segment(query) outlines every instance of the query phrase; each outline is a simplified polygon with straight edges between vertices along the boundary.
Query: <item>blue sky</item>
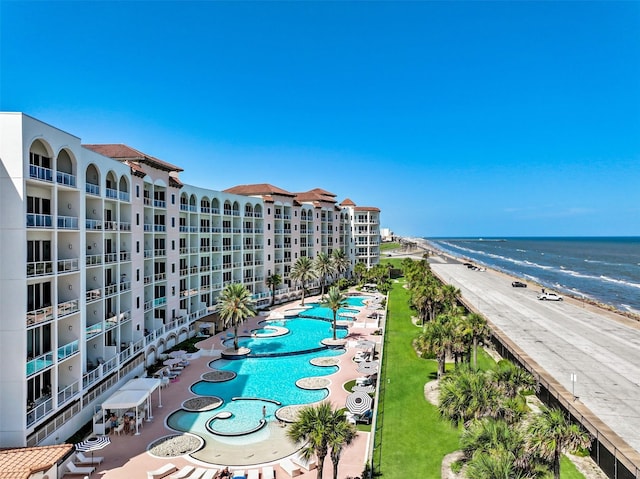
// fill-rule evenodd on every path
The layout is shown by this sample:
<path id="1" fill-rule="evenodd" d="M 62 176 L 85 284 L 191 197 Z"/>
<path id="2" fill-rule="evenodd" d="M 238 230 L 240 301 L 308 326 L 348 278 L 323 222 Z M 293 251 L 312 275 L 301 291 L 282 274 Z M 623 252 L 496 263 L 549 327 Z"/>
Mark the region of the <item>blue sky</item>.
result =
<path id="1" fill-rule="evenodd" d="M 382 226 L 411 236 L 640 235 L 640 2 L 205 2 L 22 2 L 0 1 L 0 110 L 24 112 L 80 137 L 84 143 L 124 143 L 184 168 L 183 182 L 222 190 L 238 184 L 267 182 L 294 192 L 320 187 L 363 206 L 378 206 L 382 211 Z"/>

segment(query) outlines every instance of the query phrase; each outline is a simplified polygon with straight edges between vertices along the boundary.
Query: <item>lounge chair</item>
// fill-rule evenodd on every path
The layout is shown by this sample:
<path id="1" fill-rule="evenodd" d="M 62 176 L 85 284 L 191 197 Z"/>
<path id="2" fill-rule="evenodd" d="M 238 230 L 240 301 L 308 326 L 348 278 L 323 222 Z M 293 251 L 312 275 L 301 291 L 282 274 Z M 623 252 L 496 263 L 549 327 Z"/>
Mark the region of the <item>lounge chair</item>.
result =
<path id="1" fill-rule="evenodd" d="M 218 469 L 206 469 L 201 479 L 214 479 L 214 478 L 218 472 Z"/>
<path id="2" fill-rule="evenodd" d="M 154 471 L 147 471 L 147 479 L 160 479 L 178 470 L 178 469 L 173 463 L 167 463 Z"/>
<path id="3" fill-rule="evenodd" d="M 314 458 L 305 459 L 299 451 L 298 453 L 291 457 L 292 462 L 305 469 L 309 471 L 316 468 L 317 464 Z"/>
<path id="4" fill-rule="evenodd" d="M 169 476 L 170 479 L 183 479 L 190 475 L 195 469 L 195 467 L 193 466 L 184 466 L 177 472 Z"/>
<path id="5" fill-rule="evenodd" d="M 72 474 L 85 475 L 91 475 L 95 469 L 95 467 L 91 466 L 87 466 L 83 467 L 77 466 L 73 463 L 71 462 L 67 464 L 67 467 Z"/>
<path id="6" fill-rule="evenodd" d="M 260 471 L 256 469 L 252 469 L 247 472 L 247 479 L 259 479 L 259 477 Z"/>
<path id="7" fill-rule="evenodd" d="M 280 466 L 289 476 L 293 477 L 297 475 L 301 474 L 301 470 L 299 466 L 295 465 L 290 459 L 285 459 L 279 462 Z"/>
<path id="8" fill-rule="evenodd" d="M 232 478 L 246 479 L 246 475 L 244 470 L 232 470 Z"/>
<path id="9" fill-rule="evenodd" d="M 196 468 L 193 472 L 189 477 L 189 479 L 201 479 L 207 471 L 207 469 L 198 467 L 200 468 Z"/>
<path id="10" fill-rule="evenodd" d="M 124 428 L 124 422 L 120 421 L 119 420 L 119 424 L 115 427 L 113 431 L 119 435 L 123 432 Z"/>
<path id="11" fill-rule="evenodd" d="M 275 479 L 275 474 L 274 470 L 272 466 L 265 466 L 263 467 L 262 468 L 262 479 Z"/>
<path id="12" fill-rule="evenodd" d="M 105 457 L 99 456 L 87 457 L 81 452 L 76 452 L 76 462 L 77 462 L 83 465 L 99 464 L 103 462 L 104 458 Z"/>

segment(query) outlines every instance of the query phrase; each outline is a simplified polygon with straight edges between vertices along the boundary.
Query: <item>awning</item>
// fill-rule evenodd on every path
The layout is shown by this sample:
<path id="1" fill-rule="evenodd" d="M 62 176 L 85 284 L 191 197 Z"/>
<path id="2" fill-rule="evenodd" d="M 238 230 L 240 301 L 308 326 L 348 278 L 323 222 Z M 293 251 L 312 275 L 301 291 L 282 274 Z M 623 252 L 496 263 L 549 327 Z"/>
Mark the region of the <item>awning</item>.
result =
<path id="1" fill-rule="evenodd" d="M 102 404 L 102 409 L 114 409 L 118 410 L 135 408 L 145 402 L 149 394 L 149 390 L 119 390 Z"/>

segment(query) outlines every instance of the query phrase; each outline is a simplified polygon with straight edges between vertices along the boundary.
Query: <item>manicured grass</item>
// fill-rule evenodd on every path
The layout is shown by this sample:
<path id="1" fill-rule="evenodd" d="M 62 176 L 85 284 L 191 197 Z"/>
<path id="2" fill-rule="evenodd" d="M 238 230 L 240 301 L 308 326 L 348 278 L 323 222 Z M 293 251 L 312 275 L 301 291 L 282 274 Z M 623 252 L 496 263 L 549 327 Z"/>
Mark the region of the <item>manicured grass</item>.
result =
<path id="1" fill-rule="evenodd" d="M 411 343 L 420 333 L 421 329 L 412 324 L 410 316 L 415 315 L 409 304 L 409 294 L 401 282 L 395 282 L 389 296 L 389 307 L 385 335 L 383 366 L 380 374 L 379 409 L 373 456 L 374 472 L 386 479 L 416 478 L 437 479 L 441 477 L 441 463 L 444 455 L 459 449 L 459 439 L 461 428 L 455 428 L 440 418 L 437 408 L 429 403 L 424 396 L 424 384 L 436 376 L 437 366 L 436 361 L 418 358 Z M 567 458 L 563 456 L 561 468 L 561 479 L 585 479 Z M 483 370 L 492 369 L 496 363 L 484 350 L 478 348 L 478 367 Z M 447 364 L 448 371 L 454 365 Z"/>
<path id="2" fill-rule="evenodd" d="M 400 283 L 395 283 L 389 298 L 389 312 L 386 325 L 384 359 L 384 363 L 381 375 L 380 405 L 381 411 L 378 417 L 376 440 L 374 454 L 374 467 L 385 479 L 406 478 L 439 478 L 442 457 L 458 448 L 458 430 L 440 418 L 437 408 L 426 401 L 424 394 L 424 385 L 436 371 L 436 362 L 421 359 L 416 354 L 411 343 L 421 331 L 410 322 L 412 313 L 409 306 L 409 294 Z"/>

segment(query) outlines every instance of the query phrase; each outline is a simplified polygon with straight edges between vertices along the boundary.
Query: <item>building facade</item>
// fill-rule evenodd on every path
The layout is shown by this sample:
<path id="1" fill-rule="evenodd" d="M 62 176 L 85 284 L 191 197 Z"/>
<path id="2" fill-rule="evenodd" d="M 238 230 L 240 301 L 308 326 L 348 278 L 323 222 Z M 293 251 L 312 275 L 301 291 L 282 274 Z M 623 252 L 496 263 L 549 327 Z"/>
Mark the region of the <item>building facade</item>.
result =
<path id="1" fill-rule="evenodd" d="M 278 303 L 301 296 L 300 286 L 289 279 L 290 269 L 298 258 L 343 248 L 354 266 L 359 261 L 370 267 L 379 261 L 379 209 L 356 206 L 350 199 L 338 204 L 334 194 L 318 189 L 298 194 L 270 185 L 240 185 L 221 192 L 183 184 L 179 178 L 180 168 L 124 145 L 82 145 L 79 138 L 21 113 L 0 113 L 0 350 L 4 365 L 0 370 L 0 448 L 54 444 L 64 440 L 89 421 L 95 408 L 125 380 L 142 373 L 158 354 L 195 333 L 195 322 L 211 315 L 221 289 L 231 282 L 242 283 L 252 292 L 259 308 L 269 306 L 272 297 L 264 278 L 277 273 L 282 279 L 274 298 Z"/>

